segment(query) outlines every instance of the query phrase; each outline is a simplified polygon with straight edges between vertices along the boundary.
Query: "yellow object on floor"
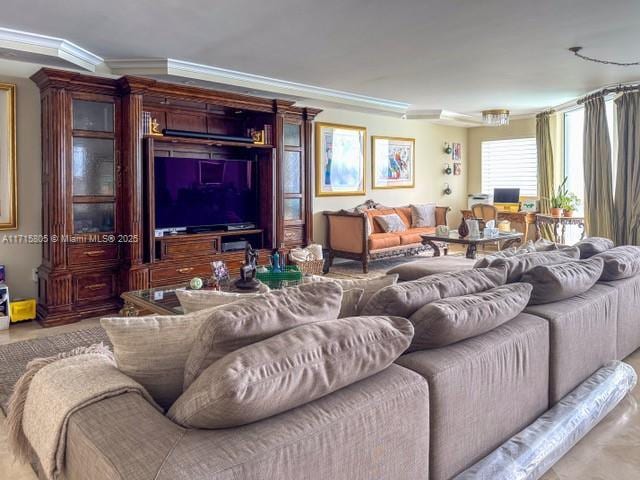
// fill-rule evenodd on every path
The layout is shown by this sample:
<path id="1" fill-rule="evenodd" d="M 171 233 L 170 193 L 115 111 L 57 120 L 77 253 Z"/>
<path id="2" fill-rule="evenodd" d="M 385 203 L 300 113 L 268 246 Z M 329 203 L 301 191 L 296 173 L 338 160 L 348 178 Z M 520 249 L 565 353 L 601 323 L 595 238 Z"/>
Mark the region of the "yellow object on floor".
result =
<path id="1" fill-rule="evenodd" d="M 11 323 L 14 323 L 23 321 L 32 320 L 36 318 L 36 303 L 35 299 L 25 299 L 21 300 L 12 301 L 9 306 L 9 311 L 10 319 Z"/>

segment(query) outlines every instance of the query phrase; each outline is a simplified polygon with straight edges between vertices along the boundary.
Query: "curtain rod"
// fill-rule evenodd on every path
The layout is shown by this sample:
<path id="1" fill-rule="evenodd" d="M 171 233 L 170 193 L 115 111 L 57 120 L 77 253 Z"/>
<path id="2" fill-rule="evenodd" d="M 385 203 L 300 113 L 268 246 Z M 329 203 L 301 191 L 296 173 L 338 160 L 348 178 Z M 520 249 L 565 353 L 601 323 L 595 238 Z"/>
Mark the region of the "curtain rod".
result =
<path id="1" fill-rule="evenodd" d="M 602 89 L 577 100 L 578 105 L 585 103 L 587 101 L 597 97 L 607 95 L 613 93 L 619 93 L 635 91 L 640 91 L 640 84 L 635 85 L 619 85 L 615 87 L 610 87 Z"/>

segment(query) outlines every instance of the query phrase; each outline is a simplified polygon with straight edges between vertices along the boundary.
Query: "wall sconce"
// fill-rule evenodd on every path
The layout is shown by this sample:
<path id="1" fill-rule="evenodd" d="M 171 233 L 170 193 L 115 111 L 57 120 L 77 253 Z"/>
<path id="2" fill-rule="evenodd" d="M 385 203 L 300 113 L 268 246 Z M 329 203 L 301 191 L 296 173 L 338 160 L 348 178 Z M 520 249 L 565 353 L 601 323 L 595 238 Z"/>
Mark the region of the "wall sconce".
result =
<path id="1" fill-rule="evenodd" d="M 443 194 L 446 195 L 451 195 L 452 193 L 452 189 L 451 189 L 449 184 L 448 183 L 444 183 L 445 187 L 443 191 Z"/>
<path id="2" fill-rule="evenodd" d="M 443 152 L 448 155 L 450 155 L 452 152 L 452 148 L 451 146 L 448 142 L 444 142 Z"/>
<path id="3" fill-rule="evenodd" d="M 445 164 L 445 167 L 443 171 L 445 175 L 451 175 L 453 172 L 453 170 L 450 164 Z"/>

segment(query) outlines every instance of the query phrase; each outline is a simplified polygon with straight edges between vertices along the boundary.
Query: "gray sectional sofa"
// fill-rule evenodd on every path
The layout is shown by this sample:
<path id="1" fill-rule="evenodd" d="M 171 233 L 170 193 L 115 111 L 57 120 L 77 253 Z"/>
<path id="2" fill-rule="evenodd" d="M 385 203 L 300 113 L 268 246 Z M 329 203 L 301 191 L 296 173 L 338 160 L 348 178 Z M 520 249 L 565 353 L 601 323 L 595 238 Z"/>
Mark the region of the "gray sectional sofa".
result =
<path id="1" fill-rule="evenodd" d="M 213 430 L 187 429 L 177 425 L 136 394 L 121 395 L 95 403 L 72 414 L 68 429 L 65 474 L 68 479 L 187 480 L 260 479 L 305 480 L 443 480 L 455 477 L 533 421 L 608 361 L 625 357 L 640 346 L 640 266 L 628 264 L 628 255 L 609 254 L 613 262 L 604 261 L 602 279 L 586 291 L 558 301 L 527 306 L 521 313 L 486 332 L 448 345 L 405 353 L 385 370 L 309 403 L 264 420 L 237 427 Z M 384 288 L 413 303 L 411 283 Z M 484 264 L 485 268 L 512 268 L 518 260 L 507 261 L 504 254 Z M 443 291 L 455 292 L 465 274 L 463 270 L 448 286 L 442 281 L 435 291 L 444 298 Z M 528 258 L 527 269 L 555 262 Z M 584 258 L 594 255 L 589 246 L 578 254 Z M 625 271 L 620 275 L 606 275 L 607 268 Z M 391 309 L 393 302 L 382 296 L 385 305 Z M 567 257 L 565 263 L 582 261 Z M 609 244 L 595 251 L 610 250 Z M 411 320 L 415 308 L 405 316 Z M 560 289 L 572 290 L 561 282 Z"/>

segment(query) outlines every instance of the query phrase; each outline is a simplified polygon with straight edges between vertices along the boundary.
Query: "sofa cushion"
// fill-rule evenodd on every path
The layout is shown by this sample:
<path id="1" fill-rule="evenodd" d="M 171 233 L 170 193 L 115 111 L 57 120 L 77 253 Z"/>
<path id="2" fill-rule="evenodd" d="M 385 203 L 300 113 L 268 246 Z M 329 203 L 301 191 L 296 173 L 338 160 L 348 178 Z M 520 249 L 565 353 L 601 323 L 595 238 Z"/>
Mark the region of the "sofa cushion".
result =
<path id="1" fill-rule="evenodd" d="M 521 276 L 527 271 L 536 266 L 541 265 L 546 265 L 570 262 L 571 261 L 579 258 L 579 249 L 575 248 L 558 251 L 540 252 L 528 253 L 507 258 L 499 258 L 491 262 L 490 266 L 495 267 L 505 266 L 507 270 L 507 282 L 510 283 L 520 281 Z"/>
<path id="2" fill-rule="evenodd" d="M 387 271 L 387 274 L 399 274 L 398 280 L 401 282 L 416 280 L 430 275 L 442 273 L 451 273 L 462 270 L 468 270 L 473 267 L 474 261 L 463 256 L 447 256 L 431 257 L 402 264 Z"/>
<path id="3" fill-rule="evenodd" d="M 589 258 L 594 255 L 604 252 L 614 247 L 614 242 L 608 238 L 600 237 L 589 237 L 582 240 L 574 245 L 579 248 L 580 252 L 580 258 L 582 259 Z"/>
<path id="4" fill-rule="evenodd" d="M 359 305 L 364 295 L 364 289 L 360 288 L 352 288 L 354 289 L 344 290 L 339 313 L 338 318 L 344 318 L 356 316 L 358 315 Z"/>
<path id="5" fill-rule="evenodd" d="M 166 316 L 125 317 L 102 318 L 100 322 L 110 339 L 118 369 L 144 386 L 157 403 L 164 408 L 168 408 L 183 391 L 184 372 L 187 359 L 194 344 L 201 326 L 216 311 L 215 307 L 186 315 Z"/>
<path id="6" fill-rule="evenodd" d="M 369 220 L 369 224 L 370 228 L 369 230 L 370 234 L 373 233 L 384 233 L 384 231 L 377 221 L 375 221 L 375 217 L 382 215 L 387 215 L 396 213 L 393 208 L 377 208 L 373 209 L 364 210 Z"/>
<path id="7" fill-rule="evenodd" d="M 618 246 L 602 253 L 596 254 L 595 257 L 604 260 L 604 265 L 601 280 L 606 281 L 613 281 L 626 278 L 640 274 L 640 247 L 636 246 Z"/>
<path id="8" fill-rule="evenodd" d="M 375 293 L 384 288 L 396 284 L 399 276 L 393 275 L 380 275 L 372 277 L 358 278 L 349 279 L 345 278 L 337 278 L 314 275 L 310 277 L 307 281 L 316 282 L 334 282 L 340 285 L 344 291 L 355 289 L 364 289 L 363 295 L 358 303 L 358 314 L 360 314 L 371 298 Z"/>
<path id="9" fill-rule="evenodd" d="M 375 217 L 375 221 L 381 226 L 382 230 L 386 233 L 394 233 L 406 231 L 407 227 L 400 217 L 400 216 L 395 213 L 392 214 L 384 215 L 379 215 Z"/>
<path id="10" fill-rule="evenodd" d="M 548 326 L 544 320 L 523 313 L 509 322 L 483 335 L 441 348 L 416 352 L 401 356 L 396 362 L 423 375 L 429 383 L 429 396 L 431 445 L 429 450 L 430 472 L 422 477 L 406 477 L 436 480 L 448 480 L 469 467 L 501 445 L 505 441 L 535 420 L 548 406 L 549 344 Z"/>
<path id="11" fill-rule="evenodd" d="M 422 228 L 411 228 L 404 232 L 400 233 L 400 239 L 401 245 L 422 244 L 422 234 L 434 234 L 436 229 L 433 227 L 424 227 Z"/>
<path id="12" fill-rule="evenodd" d="M 322 282 L 302 285 L 271 292 L 259 298 L 255 298 L 220 307 L 210 316 L 197 333 L 197 337 L 187 358 L 184 375 L 184 385 L 185 389 L 211 364 L 233 351 L 273 336 L 295 327 L 309 323 L 337 319 L 340 310 L 342 297 L 342 287 L 334 282 Z"/>
<path id="13" fill-rule="evenodd" d="M 369 250 L 372 251 L 388 248 L 396 247 L 400 245 L 400 237 L 398 233 L 374 233 L 369 236 L 368 242 L 369 244 Z"/>
<path id="14" fill-rule="evenodd" d="M 532 289 L 531 285 L 523 283 L 508 284 L 483 292 L 448 298 L 435 301 L 426 305 L 413 314 L 409 318 L 415 329 L 415 334 L 411 344 L 410 351 L 441 347 L 483 334 L 514 318 L 523 311 L 529 301 Z"/>
<path id="15" fill-rule="evenodd" d="M 528 251 L 521 251 L 516 247 L 512 247 L 496 252 L 481 258 L 477 260 L 473 266 L 473 268 L 485 268 L 490 266 L 495 260 L 503 258 L 509 258 L 520 254 L 531 253 Z"/>
<path id="16" fill-rule="evenodd" d="M 365 315 L 392 315 L 408 318 L 426 304 L 444 298 L 469 294 L 484 291 L 504 284 L 506 279 L 505 269 L 477 269 L 431 275 L 418 280 L 400 283 L 380 290 L 376 293 L 365 303 L 361 312 Z"/>
<path id="17" fill-rule="evenodd" d="M 636 275 L 631 277 L 614 281 L 606 281 L 602 283 L 615 289 L 617 293 L 618 302 L 616 354 L 616 359 L 621 360 L 625 358 L 640 347 L 640 313 L 640 275 Z"/>
<path id="18" fill-rule="evenodd" d="M 355 317 L 304 325 L 233 352 L 208 367 L 173 405 L 168 416 L 180 425 L 196 428 L 225 428 L 243 425 L 270 417 L 305 404 L 376 373 L 388 367 L 410 345 L 413 329 L 409 321 L 398 317 Z"/>
<path id="19" fill-rule="evenodd" d="M 411 210 L 412 227 L 436 227 L 436 203 L 428 203 L 426 204 L 413 204 L 410 206 Z"/>
<path id="20" fill-rule="evenodd" d="M 238 301 L 260 296 L 270 290 L 267 285 L 261 284 L 259 292 L 255 293 L 247 293 L 227 292 L 212 290 L 189 290 L 185 288 L 180 288 L 175 291 L 184 313 L 189 313 L 208 308 L 229 304 Z"/>
<path id="21" fill-rule="evenodd" d="M 616 341 L 618 298 L 616 290 L 606 285 L 597 284 L 588 291 L 561 301 L 545 304 L 528 306 L 524 311 L 548 320 L 550 327 L 550 403 L 555 404 L 607 362 L 616 359 Z"/>
<path id="22" fill-rule="evenodd" d="M 531 305 L 548 303 L 566 299 L 587 291 L 596 283 L 602 274 L 603 262 L 601 258 L 590 258 L 592 259 L 551 265 L 539 265 L 522 274 L 521 281 L 532 285 L 533 289 L 530 301 Z"/>

